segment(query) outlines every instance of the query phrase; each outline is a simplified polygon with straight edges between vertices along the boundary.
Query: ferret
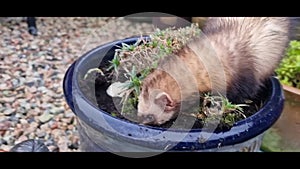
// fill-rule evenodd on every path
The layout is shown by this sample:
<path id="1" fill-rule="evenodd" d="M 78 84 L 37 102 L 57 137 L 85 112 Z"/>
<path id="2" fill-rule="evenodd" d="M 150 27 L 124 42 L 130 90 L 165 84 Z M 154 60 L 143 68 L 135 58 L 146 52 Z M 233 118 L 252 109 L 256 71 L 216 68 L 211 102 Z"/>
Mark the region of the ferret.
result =
<path id="1" fill-rule="evenodd" d="M 248 99 L 254 98 L 258 91 L 267 79 L 274 74 L 274 71 L 283 57 L 291 37 L 291 27 L 292 23 L 290 18 L 282 17 L 215 17 L 208 18 L 200 36 L 195 38 L 176 53 L 165 57 L 160 62 L 158 68 L 154 70 L 143 80 L 139 97 L 138 108 L 138 116 L 141 124 L 156 125 L 160 125 L 178 116 L 184 101 L 189 100 L 197 99 L 199 93 L 212 91 L 216 93 L 224 94 L 232 103 L 242 103 Z M 185 109 L 189 109 L 190 104 L 186 104 Z"/>

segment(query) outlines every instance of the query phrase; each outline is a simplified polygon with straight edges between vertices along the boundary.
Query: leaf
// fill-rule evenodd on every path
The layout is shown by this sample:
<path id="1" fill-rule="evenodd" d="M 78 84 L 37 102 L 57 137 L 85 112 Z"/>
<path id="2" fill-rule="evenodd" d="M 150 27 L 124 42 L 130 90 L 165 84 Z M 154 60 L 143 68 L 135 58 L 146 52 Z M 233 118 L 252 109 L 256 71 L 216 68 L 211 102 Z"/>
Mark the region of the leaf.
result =
<path id="1" fill-rule="evenodd" d="M 128 88 L 126 87 L 127 83 L 128 82 L 121 83 L 123 82 L 115 82 L 113 83 L 109 86 L 107 90 L 107 94 L 112 97 L 123 97 L 125 93 L 125 92 Z"/>
<path id="2" fill-rule="evenodd" d="M 89 69 L 86 74 L 85 74 L 83 79 L 86 80 L 89 75 L 94 72 L 100 73 L 102 76 L 105 76 L 101 69 L 97 68 L 91 68 L 93 69 Z"/>

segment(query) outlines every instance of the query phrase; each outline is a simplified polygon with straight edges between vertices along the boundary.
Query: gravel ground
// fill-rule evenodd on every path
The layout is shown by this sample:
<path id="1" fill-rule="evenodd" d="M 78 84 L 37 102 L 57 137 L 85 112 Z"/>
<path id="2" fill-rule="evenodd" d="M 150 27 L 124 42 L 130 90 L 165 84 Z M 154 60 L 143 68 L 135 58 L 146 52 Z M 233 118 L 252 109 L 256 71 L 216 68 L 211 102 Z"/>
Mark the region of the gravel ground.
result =
<path id="1" fill-rule="evenodd" d="M 61 17 L 57 18 L 49 17 L 38 17 L 36 22 L 38 29 L 38 36 L 33 36 L 28 33 L 27 24 L 24 17 L 18 17 L 14 18 L 0 18 L 0 109 L 0 150 L 9 151 L 12 146 L 22 141 L 29 139 L 41 139 L 52 152 L 66 152 L 79 151 L 80 141 L 78 135 L 75 116 L 66 103 L 63 95 L 62 80 L 67 69 L 79 56 L 97 46 L 113 40 L 124 38 L 143 33 L 148 33 L 153 31 L 153 25 L 143 22 L 135 23 L 123 18 L 105 17 L 91 18 L 93 17 Z"/>

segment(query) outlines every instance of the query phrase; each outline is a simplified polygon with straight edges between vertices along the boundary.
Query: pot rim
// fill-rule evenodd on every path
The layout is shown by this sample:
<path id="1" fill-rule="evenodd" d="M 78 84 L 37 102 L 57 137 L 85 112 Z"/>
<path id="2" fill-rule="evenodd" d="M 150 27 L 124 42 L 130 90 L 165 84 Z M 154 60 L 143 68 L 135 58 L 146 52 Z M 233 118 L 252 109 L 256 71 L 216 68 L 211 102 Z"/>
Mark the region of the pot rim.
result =
<path id="1" fill-rule="evenodd" d="M 100 109 L 84 96 L 84 95 L 80 89 L 77 80 L 73 81 L 73 72 L 78 72 L 77 70 L 80 64 L 95 53 L 104 49 L 109 48 L 117 44 L 132 42 L 136 41 L 138 37 L 133 37 L 111 42 L 99 46 L 82 55 L 82 57 L 73 63 L 68 69 L 65 75 L 63 82 L 64 95 L 68 105 L 79 118 L 81 120 L 96 130 L 106 132 L 110 135 L 137 144 L 144 144 L 152 146 L 148 144 L 154 143 L 156 147 L 164 148 L 168 145 L 174 145 L 174 149 L 184 146 L 187 148 L 199 149 L 215 148 L 221 146 L 237 144 L 248 140 L 261 134 L 273 125 L 277 120 L 281 114 L 283 107 L 284 98 L 281 85 L 276 77 L 270 77 L 272 89 L 270 98 L 260 110 L 251 116 L 248 117 L 235 123 L 231 129 L 227 131 L 217 132 L 207 132 L 200 129 L 183 130 L 177 129 L 168 129 L 150 126 L 141 125 L 111 116 L 110 114 Z M 89 111 L 81 111 L 82 107 L 77 105 L 79 102 L 84 105 L 84 108 Z M 207 137 L 209 134 L 209 138 L 202 143 L 199 139 L 202 137 Z M 89 118 L 87 114 L 93 114 L 93 116 L 98 118 Z M 173 137 L 168 137 L 171 135 L 176 136 L 179 140 Z M 73 94 L 75 94 L 81 97 L 74 97 Z M 75 109 L 74 105 L 74 101 L 77 103 Z M 74 93 L 74 88 L 78 90 Z M 133 134 L 132 131 L 138 131 Z"/>
<path id="2" fill-rule="evenodd" d="M 298 95 L 300 95 L 300 89 L 293 87 L 283 84 L 282 85 L 283 89 L 291 93 Z"/>

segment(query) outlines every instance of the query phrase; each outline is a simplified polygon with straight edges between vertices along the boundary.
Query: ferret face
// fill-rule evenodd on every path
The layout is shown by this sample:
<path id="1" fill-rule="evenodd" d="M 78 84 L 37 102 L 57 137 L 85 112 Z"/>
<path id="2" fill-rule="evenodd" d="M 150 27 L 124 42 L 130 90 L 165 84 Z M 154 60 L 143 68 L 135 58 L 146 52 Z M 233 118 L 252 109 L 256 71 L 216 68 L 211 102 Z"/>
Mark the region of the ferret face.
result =
<path id="1" fill-rule="evenodd" d="M 138 110 L 138 118 L 141 124 L 147 124 L 160 125 L 174 118 L 177 113 L 175 104 L 168 94 L 160 90 L 150 90 L 148 95 L 142 90 L 142 91 L 139 97 Z"/>

